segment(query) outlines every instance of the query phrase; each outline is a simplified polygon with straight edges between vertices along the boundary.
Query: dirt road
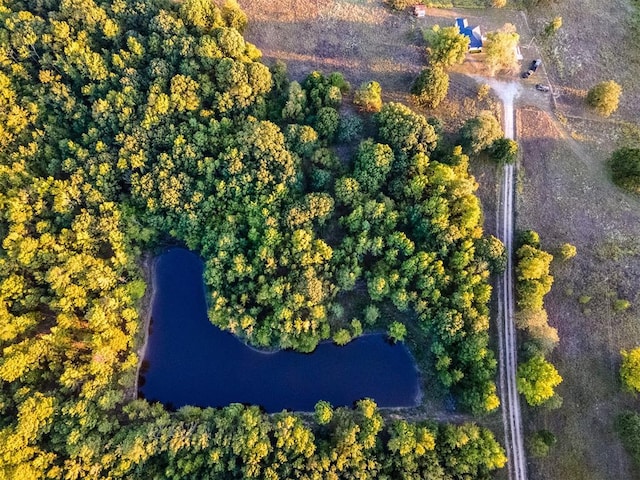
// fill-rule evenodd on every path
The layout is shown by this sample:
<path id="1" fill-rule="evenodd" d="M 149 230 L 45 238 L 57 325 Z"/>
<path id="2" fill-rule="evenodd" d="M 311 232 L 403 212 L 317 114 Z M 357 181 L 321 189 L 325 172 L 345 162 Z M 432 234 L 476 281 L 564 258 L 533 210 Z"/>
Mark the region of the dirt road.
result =
<path id="1" fill-rule="evenodd" d="M 523 441 L 522 424 L 519 396 L 516 387 L 517 355 L 516 335 L 514 315 L 515 305 L 514 299 L 513 256 L 514 229 L 513 224 L 514 214 L 513 210 L 514 198 L 514 165 L 505 165 L 504 171 L 501 203 L 502 207 L 498 215 L 498 231 L 507 253 L 507 266 L 499 284 L 499 307 L 501 322 L 499 322 L 500 352 L 500 381 L 505 438 L 509 462 L 509 480 L 525 480 L 527 476 L 526 461 Z M 519 84 L 496 81 L 492 79 L 487 81 L 503 102 L 503 120 L 505 137 L 515 139 L 514 116 L 514 100 L 519 91 Z"/>

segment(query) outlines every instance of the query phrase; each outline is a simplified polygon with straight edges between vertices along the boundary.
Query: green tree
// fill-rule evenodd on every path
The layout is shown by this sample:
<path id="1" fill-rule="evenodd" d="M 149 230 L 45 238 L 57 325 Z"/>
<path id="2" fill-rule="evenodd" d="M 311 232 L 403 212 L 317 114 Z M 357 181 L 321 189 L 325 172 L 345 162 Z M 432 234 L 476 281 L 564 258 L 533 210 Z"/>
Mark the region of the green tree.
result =
<path id="1" fill-rule="evenodd" d="M 440 65 L 444 70 L 454 65 L 463 63 L 467 55 L 470 38 L 461 34 L 456 26 L 446 27 L 442 28 L 438 25 L 434 25 L 430 30 L 423 31 L 423 36 L 428 45 L 427 52 L 429 56 L 429 63 L 432 65 Z"/>
<path id="2" fill-rule="evenodd" d="M 546 26 L 544 32 L 546 36 L 550 36 L 555 34 L 562 26 L 563 22 L 562 17 L 558 16 L 555 16 Z"/>
<path id="3" fill-rule="evenodd" d="M 352 339 L 351 333 L 346 329 L 343 328 L 336 331 L 333 336 L 333 340 L 337 345 L 342 346 L 343 346 L 350 342 Z"/>
<path id="4" fill-rule="evenodd" d="M 624 389 L 629 392 L 636 393 L 640 392 L 640 347 L 638 347 L 628 351 L 624 350 L 621 351 L 622 363 L 620 370 L 620 374 L 623 386 Z"/>
<path id="5" fill-rule="evenodd" d="M 485 64 L 491 76 L 500 71 L 514 71 L 518 67 L 517 52 L 516 48 L 519 41 L 519 36 L 515 31 L 515 27 L 510 24 L 505 24 L 501 31 L 489 32 L 483 46 L 483 53 L 485 53 Z"/>
<path id="6" fill-rule="evenodd" d="M 532 434 L 528 443 L 528 448 L 531 455 L 536 458 L 543 458 L 548 456 L 550 450 L 556 443 L 556 438 L 554 434 L 548 430 L 539 430 Z"/>
<path id="7" fill-rule="evenodd" d="M 622 93 L 622 88 L 614 80 L 600 82 L 589 90 L 586 99 L 588 105 L 595 109 L 595 111 L 605 117 L 609 116 L 618 109 L 620 97 Z"/>
<path id="8" fill-rule="evenodd" d="M 545 360 L 542 355 L 535 355 L 529 360 L 519 365 L 517 373 L 517 388 L 519 393 L 523 394 L 528 404 L 532 406 L 537 406 L 542 404 L 554 395 L 554 388 L 562 382 L 562 378 L 552 364 Z"/>
<path id="9" fill-rule="evenodd" d="M 406 327 L 402 322 L 394 321 L 389 325 L 387 334 L 390 339 L 395 343 L 399 341 L 404 341 L 407 332 Z"/>
<path id="10" fill-rule="evenodd" d="M 629 411 L 625 411 L 616 417 L 615 427 L 624 447 L 631 456 L 636 465 L 640 465 L 640 413 Z"/>
<path id="11" fill-rule="evenodd" d="M 412 85 L 411 92 L 413 100 L 420 105 L 432 109 L 437 107 L 447 95 L 449 84 L 449 76 L 440 65 L 435 65 L 424 69 Z"/>
<path id="12" fill-rule="evenodd" d="M 363 123 L 361 118 L 356 115 L 347 114 L 347 115 L 341 117 L 338 130 L 338 141 L 348 143 L 352 142 L 361 136 L 363 129 Z"/>
<path id="13" fill-rule="evenodd" d="M 489 148 L 493 145 L 495 141 L 503 137 L 502 129 L 498 121 L 492 113 L 488 111 L 483 111 L 477 116 L 466 121 L 461 130 L 462 140 L 468 151 L 476 154 Z"/>
<path id="14" fill-rule="evenodd" d="M 640 194 L 640 149 L 636 148 L 628 148 L 624 147 L 614 151 L 609 162 L 613 181 L 621 187 L 633 193 Z"/>
<path id="15" fill-rule="evenodd" d="M 563 261 L 567 261 L 573 258 L 577 255 L 577 250 L 575 246 L 569 243 L 565 243 L 560 247 L 559 254 Z"/>
<path id="16" fill-rule="evenodd" d="M 326 401 L 320 401 L 316 403 L 314 410 L 314 417 L 316 421 L 319 425 L 325 425 L 329 423 L 333 417 L 333 409 L 330 403 Z"/>
<path id="17" fill-rule="evenodd" d="M 365 83 L 364 83 L 355 91 L 353 103 L 363 111 L 370 112 L 379 112 L 382 106 L 382 90 L 379 83 L 374 81 L 370 81 Z"/>
<path id="18" fill-rule="evenodd" d="M 500 165 L 516 163 L 518 151 L 518 143 L 514 140 L 503 137 L 495 140 L 489 148 L 489 152 L 492 158 Z"/>
<path id="19" fill-rule="evenodd" d="M 392 167 L 394 159 L 394 155 L 391 149 L 388 145 L 376 143 L 370 139 L 362 142 L 359 146 L 355 156 L 354 175 L 362 190 L 374 196 L 380 189 L 384 183 Z"/>
<path id="20" fill-rule="evenodd" d="M 405 154 L 410 156 L 420 153 L 428 153 L 434 150 L 437 142 L 437 136 L 432 125 L 430 125 L 424 116 L 415 113 L 403 104 L 393 103 L 386 103 L 375 117 L 378 128 L 378 134 L 383 143 L 388 144 L 395 152 Z"/>
<path id="21" fill-rule="evenodd" d="M 222 9 L 222 16 L 225 22 L 228 26 L 237 30 L 241 33 L 245 31 L 248 21 L 247 17 L 238 4 L 236 0 L 225 0 Z"/>
<path id="22" fill-rule="evenodd" d="M 506 251 L 503 243 L 499 239 L 492 235 L 489 235 L 478 240 L 476 244 L 476 251 L 479 257 L 484 259 L 488 262 L 490 273 L 497 274 L 504 272 L 507 262 Z"/>

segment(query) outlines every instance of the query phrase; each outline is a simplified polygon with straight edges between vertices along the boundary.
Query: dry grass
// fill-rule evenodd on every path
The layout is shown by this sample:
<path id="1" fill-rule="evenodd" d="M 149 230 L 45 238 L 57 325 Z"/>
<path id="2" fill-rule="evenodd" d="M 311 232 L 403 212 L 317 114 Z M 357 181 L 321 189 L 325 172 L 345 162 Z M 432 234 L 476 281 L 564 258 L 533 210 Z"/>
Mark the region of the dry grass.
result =
<path id="1" fill-rule="evenodd" d="M 582 480 L 614 478 L 639 478 L 613 431 L 613 420 L 619 411 L 632 403 L 631 398 L 622 394 L 618 380 L 619 350 L 640 344 L 640 295 L 637 289 L 637 280 L 640 274 L 640 202 L 618 190 L 607 178 L 605 163 L 615 130 L 585 124 L 569 125 L 569 130 L 584 132 L 582 141 L 577 142 L 545 113 L 533 108 L 519 111 L 519 133 L 524 161 L 524 181 L 518 209 L 518 228 L 533 228 L 541 233 L 544 248 L 552 251 L 567 241 L 577 246 L 579 256 L 565 263 L 554 261 L 555 285 L 545 301 L 551 322 L 559 331 L 561 342 L 552 359 L 565 380 L 559 389 L 565 404 L 557 411 L 528 412 L 528 430 L 548 428 L 558 436 L 558 443 L 549 459 L 535 462 L 531 478 Z M 614 311 L 613 304 L 617 298 L 629 299 L 632 306 L 628 311 Z M 588 303 L 580 303 L 580 298 L 592 297 Z"/>
<path id="2" fill-rule="evenodd" d="M 638 13 L 630 0 L 614 0 L 604 3 L 597 0 L 567 0 L 555 2 L 530 12 L 531 28 L 537 36 L 538 44 L 542 46 L 553 81 L 561 86 L 576 89 L 587 90 L 597 83 L 604 80 L 615 80 L 622 86 L 623 90 L 620 109 L 615 116 L 636 120 L 640 98 L 640 58 L 638 54 L 640 50 L 638 19 Z M 541 32 L 549 21 L 556 16 L 562 16 L 563 25 L 554 37 L 545 39 Z M 572 96 L 570 91 L 569 96 L 569 104 L 578 100 Z M 579 110 L 584 111 L 583 103 L 579 102 Z"/>

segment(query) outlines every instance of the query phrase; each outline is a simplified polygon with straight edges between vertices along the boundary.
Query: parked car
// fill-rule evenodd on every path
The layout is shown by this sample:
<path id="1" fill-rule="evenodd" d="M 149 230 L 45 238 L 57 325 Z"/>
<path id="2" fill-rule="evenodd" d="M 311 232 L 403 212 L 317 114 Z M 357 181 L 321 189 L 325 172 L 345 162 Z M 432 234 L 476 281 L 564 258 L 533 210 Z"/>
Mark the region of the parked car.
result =
<path id="1" fill-rule="evenodd" d="M 536 84 L 535 87 L 538 90 L 542 92 L 548 92 L 550 91 L 550 87 L 548 85 L 540 84 Z"/>
<path id="2" fill-rule="evenodd" d="M 541 64 L 542 63 L 541 59 L 536 59 L 532 61 L 530 66 L 528 70 L 527 71 L 522 73 L 522 78 L 526 78 L 530 77 L 533 73 L 535 73 L 537 69 Z"/>

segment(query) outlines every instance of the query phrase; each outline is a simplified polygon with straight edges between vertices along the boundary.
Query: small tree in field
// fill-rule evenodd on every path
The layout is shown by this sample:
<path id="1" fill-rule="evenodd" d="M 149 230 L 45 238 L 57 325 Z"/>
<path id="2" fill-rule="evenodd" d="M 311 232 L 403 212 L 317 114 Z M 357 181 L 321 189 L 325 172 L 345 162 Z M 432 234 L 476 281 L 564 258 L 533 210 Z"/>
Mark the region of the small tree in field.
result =
<path id="1" fill-rule="evenodd" d="M 623 386 L 625 390 L 634 393 L 640 392 L 640 347 L 638 347 L 629 351 L 621 350 L 622 359 L 622 363 L 620 371 L 620 374 Z"/>
<path id="2" fill-rule="evenodd" d="M 495 141 L 503 136 L 502 129 L 498 121 L 490 111 L 483 111 L 477 117 L 467 120 L 461 129 L 462 141 L 467 150 L 473 153 L 478 153 L 490 147 Z"/>
<path id="3" fill-rule="evenodd" d="M 601 115 L 607 117 L 617 110 L 619 103 L 620 96 L 622 92 L 621 86 L 614 81 L 610 80 L 610 81 L 601 82 L 590 89 L 587 95 L 587 103 Z"/>
<path id="4" fill-rule="evenodd" d="M 640 193 L 640 149 L 636 148 L 622 148 L 615 151 L 612 156 L 610 161 L 610 165 L 613 181 L 619 186 L 633 193 Z"/>
<path id="5" fill-rule="evenodd" d="M 411 90 L 414 101 L 420 105 L 429 108 L 436 108 L 447 95 L 449 84 L 449 76 L 440 65 L 433 65 L 433 66 L 423 69 L 419 76 L 414 83 Z"/>
<path id="6" fill-rule="evenodd" d="M 537 406 L 542 404 L 554 395 L 554 388 L 562 382 L 562 378 L 552 364 L 545 360 L 542 355 L 536 355 L 528 361 L 519 365 L 517 375 L 517 389 L 519 393 L 523 394 L 528 404 L 532 406 Z"/>
<path id="7" fill-rule="evenodd" d="M 550 36 L 556 33 L 562 26 L 562 17 L 558 16 L 557 16 L 546 25 L 544 32 L 546 36 Z"/>
<path id="8" fill-rule="evenodd" d="M 484 60 L 491 76 L 500 71 L 511 71 L 516 69 L 518 64 L 516 48 L 519 41 L 519 36 L 515 31 L 515 27 L 510 24 L 506 24 L 501 31 L 491 32 L 487 34 L 487 38 L 483 47 L 483 51 L 486 55 Z"/>
<path id="9" fill-rule="evenodd" d="M 359 89 L 356 90 L 353 101 L 355 105 L 359 106 L 361 110 L 369 112 L 379 112 L 382 106 L 382 99 L 381 95 L 382 91 L 380 84 L 374 81 L 370 81 L 361 85 Z"/>
<path id="10" fill-rule="evenodd" d="M 577 250 L 575 246 L 569 243 L 564 243 L 560 248 L 560 256 L 562 260 L 566 261 L 576 256 L 577 254 Z"/>
<path id="11" fill-rule="evenodd" d="M 518 143 L 514 140 L 503 137 L 494 141 L 489 150 L 491 157 L 499 164 L 514 164 L 517 158 L 518 148 Z"/>
<path id="12" fill-rule="evenodd" d="M 429 63 L 432 65 L 440 65 L 445 69 L 456 64 L 461 64 L 465 59 L 467 53 L 470 39 L 466 36 L 461 34 L 456 26 L 442 28 L 436 24 L 432 29 L 423 31 L 423 36 L 428 45 L 427 52 L 429 56 Z"/>

